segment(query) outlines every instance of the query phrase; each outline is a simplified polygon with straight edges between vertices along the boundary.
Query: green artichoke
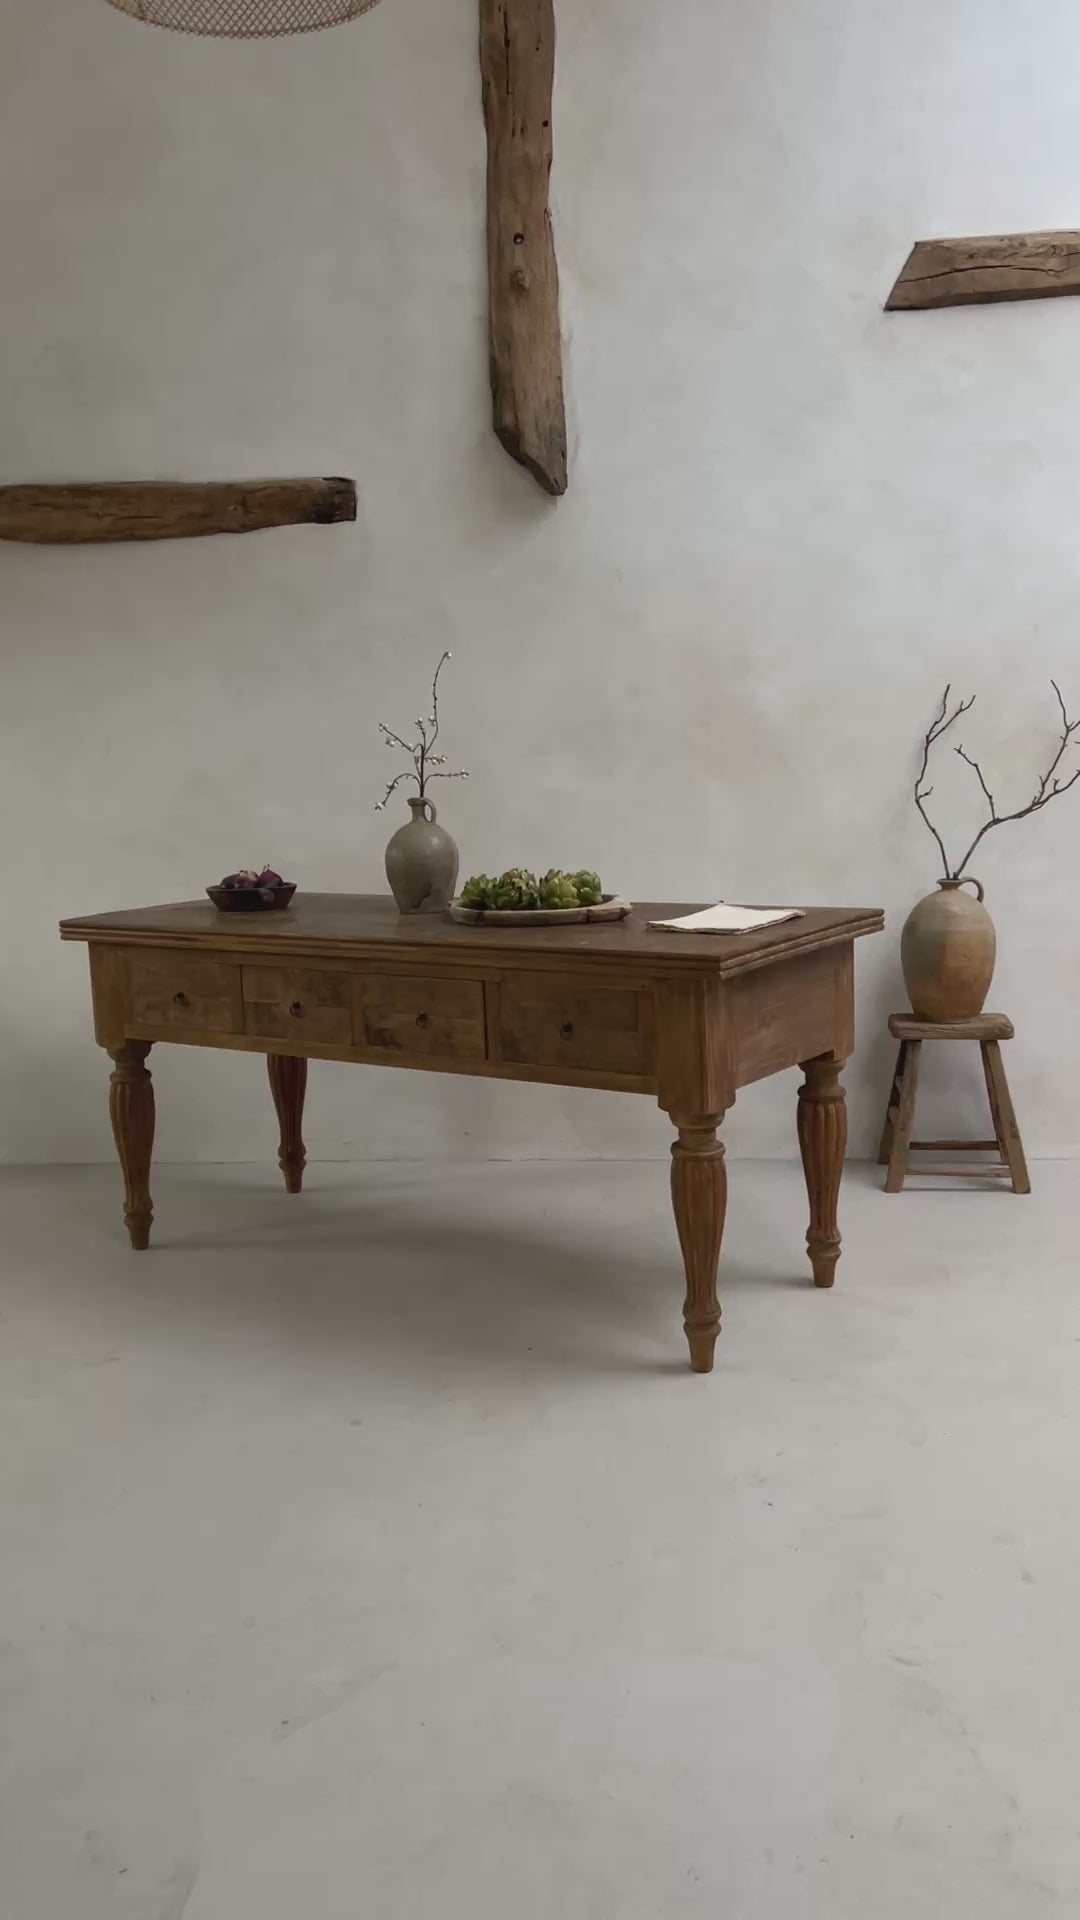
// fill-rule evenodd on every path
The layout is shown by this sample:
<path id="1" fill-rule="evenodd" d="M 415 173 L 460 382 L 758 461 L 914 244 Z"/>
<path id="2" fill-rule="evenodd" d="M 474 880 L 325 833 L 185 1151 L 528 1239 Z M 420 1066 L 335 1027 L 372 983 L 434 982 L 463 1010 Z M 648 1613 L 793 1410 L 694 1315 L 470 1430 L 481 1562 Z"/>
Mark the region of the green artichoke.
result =
<path id="1" fill-rule="evenodd" d="M 461 904 L 468 909 L 481 910 L 492 908 L 495 903 L 496 882 L 484 873 L 469 878 L 462 889 Z"/>
<path id="2" fill-rule="evenodd" d="M 560 870 L 550 869 L 540 881 L 540 904 L 545 909 L 565 909 L 577 907 L 579 903 L 579 897 L 573 878 Z"/>
<path id="3" fill-rule="evenodd" d="M 540 902 L 540 889 L 535 875 L 527 870 L 516 868 L 505 871 L 495 883 L 494 903 L 497 908 L 504 910 L 538 909 Z"/>
<path id="4" fill-rule="evenodd" d="M 588 870 L 581 870 L 568 877 L 576 890 L 579 903 L 583 906 L 593 906 L 601 903 L 603 896 L 602 884 L 598 875 Z"/>

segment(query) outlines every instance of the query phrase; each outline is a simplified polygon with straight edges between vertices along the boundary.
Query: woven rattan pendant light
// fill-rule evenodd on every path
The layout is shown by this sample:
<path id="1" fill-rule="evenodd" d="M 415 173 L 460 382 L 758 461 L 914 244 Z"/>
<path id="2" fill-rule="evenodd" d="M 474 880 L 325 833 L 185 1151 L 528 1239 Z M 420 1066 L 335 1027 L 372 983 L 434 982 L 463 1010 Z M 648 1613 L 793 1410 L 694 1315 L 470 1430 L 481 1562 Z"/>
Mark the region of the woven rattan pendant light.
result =
<path id="1" fill-rule="evenodd" d="M 110 4 L 131 17 L 172 30 L 209 37 L 240 38 L 276 37 L 318 30 L 338 25 L 370 10 L 378 0 L 109 0 Z"/>

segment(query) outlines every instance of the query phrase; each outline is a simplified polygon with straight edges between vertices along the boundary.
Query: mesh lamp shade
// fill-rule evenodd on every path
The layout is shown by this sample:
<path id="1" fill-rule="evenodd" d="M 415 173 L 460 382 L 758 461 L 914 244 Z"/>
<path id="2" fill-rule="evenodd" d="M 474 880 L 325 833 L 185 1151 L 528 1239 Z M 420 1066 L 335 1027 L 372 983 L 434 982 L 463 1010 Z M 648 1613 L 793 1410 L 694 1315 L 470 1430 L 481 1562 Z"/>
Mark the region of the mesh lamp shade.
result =
<path id="1" fill-rule="evenodd" d="M 378 0 L 109 0 L 110 4 L 130 17 L 173 30 L 208 37 L 239 38 L 276 37 L 314 31 L 338 25 L 370 10 Z"/>

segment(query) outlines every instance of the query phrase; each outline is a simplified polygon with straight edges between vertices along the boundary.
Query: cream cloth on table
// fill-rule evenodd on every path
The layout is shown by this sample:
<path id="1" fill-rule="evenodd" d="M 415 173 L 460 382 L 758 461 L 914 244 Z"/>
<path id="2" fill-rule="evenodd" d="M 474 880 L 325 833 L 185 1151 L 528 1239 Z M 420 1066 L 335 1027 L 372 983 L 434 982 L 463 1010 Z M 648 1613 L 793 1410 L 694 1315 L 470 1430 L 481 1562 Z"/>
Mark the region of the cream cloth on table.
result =
<path id="1" fill-rule="evenodd" d="M 696 933 L 732 934 L 752 931 L 795 918 L 804 917 L 804 910 L 795 908 L 757 909 L 719 903 L 676 919 L 649 921 L 649 928 Z"/>

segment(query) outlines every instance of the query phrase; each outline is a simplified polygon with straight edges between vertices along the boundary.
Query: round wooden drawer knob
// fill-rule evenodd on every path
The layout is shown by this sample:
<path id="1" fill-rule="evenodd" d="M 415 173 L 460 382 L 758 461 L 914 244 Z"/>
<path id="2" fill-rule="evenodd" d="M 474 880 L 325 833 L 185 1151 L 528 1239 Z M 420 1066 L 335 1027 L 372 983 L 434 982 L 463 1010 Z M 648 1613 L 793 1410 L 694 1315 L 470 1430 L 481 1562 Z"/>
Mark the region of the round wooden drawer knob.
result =
<path id="1" fill-rule="evenodd" d="M 298 1000 L 291 1003 L 289 1010 L 291 1015 L 295 1018 L 301 1017 L 304 1011 L 302 1002 Z"/>
<path id="2" fill-rule="evenodd" d="M 173 995 L 174 1004 L 180 1007 L 185 1007 L 188 1003 L 187 994 L 182 991 L 178 991 Z"/>
<path id="3" fill-rule="evenodd" d="M 564 1040 L 570 1040 L 573 1036 L 574 1030 L 572 1022 L 565 1022 L 560 1028 L 560 1037 Z"/>
<path id="4" fill-rule="evenodd" d="M 422 1011 L 417 1014 L 415 1023 L 418 1028 L 425 1029 L 429 1023 L 429 1017 L 426 1011 Z"/>

